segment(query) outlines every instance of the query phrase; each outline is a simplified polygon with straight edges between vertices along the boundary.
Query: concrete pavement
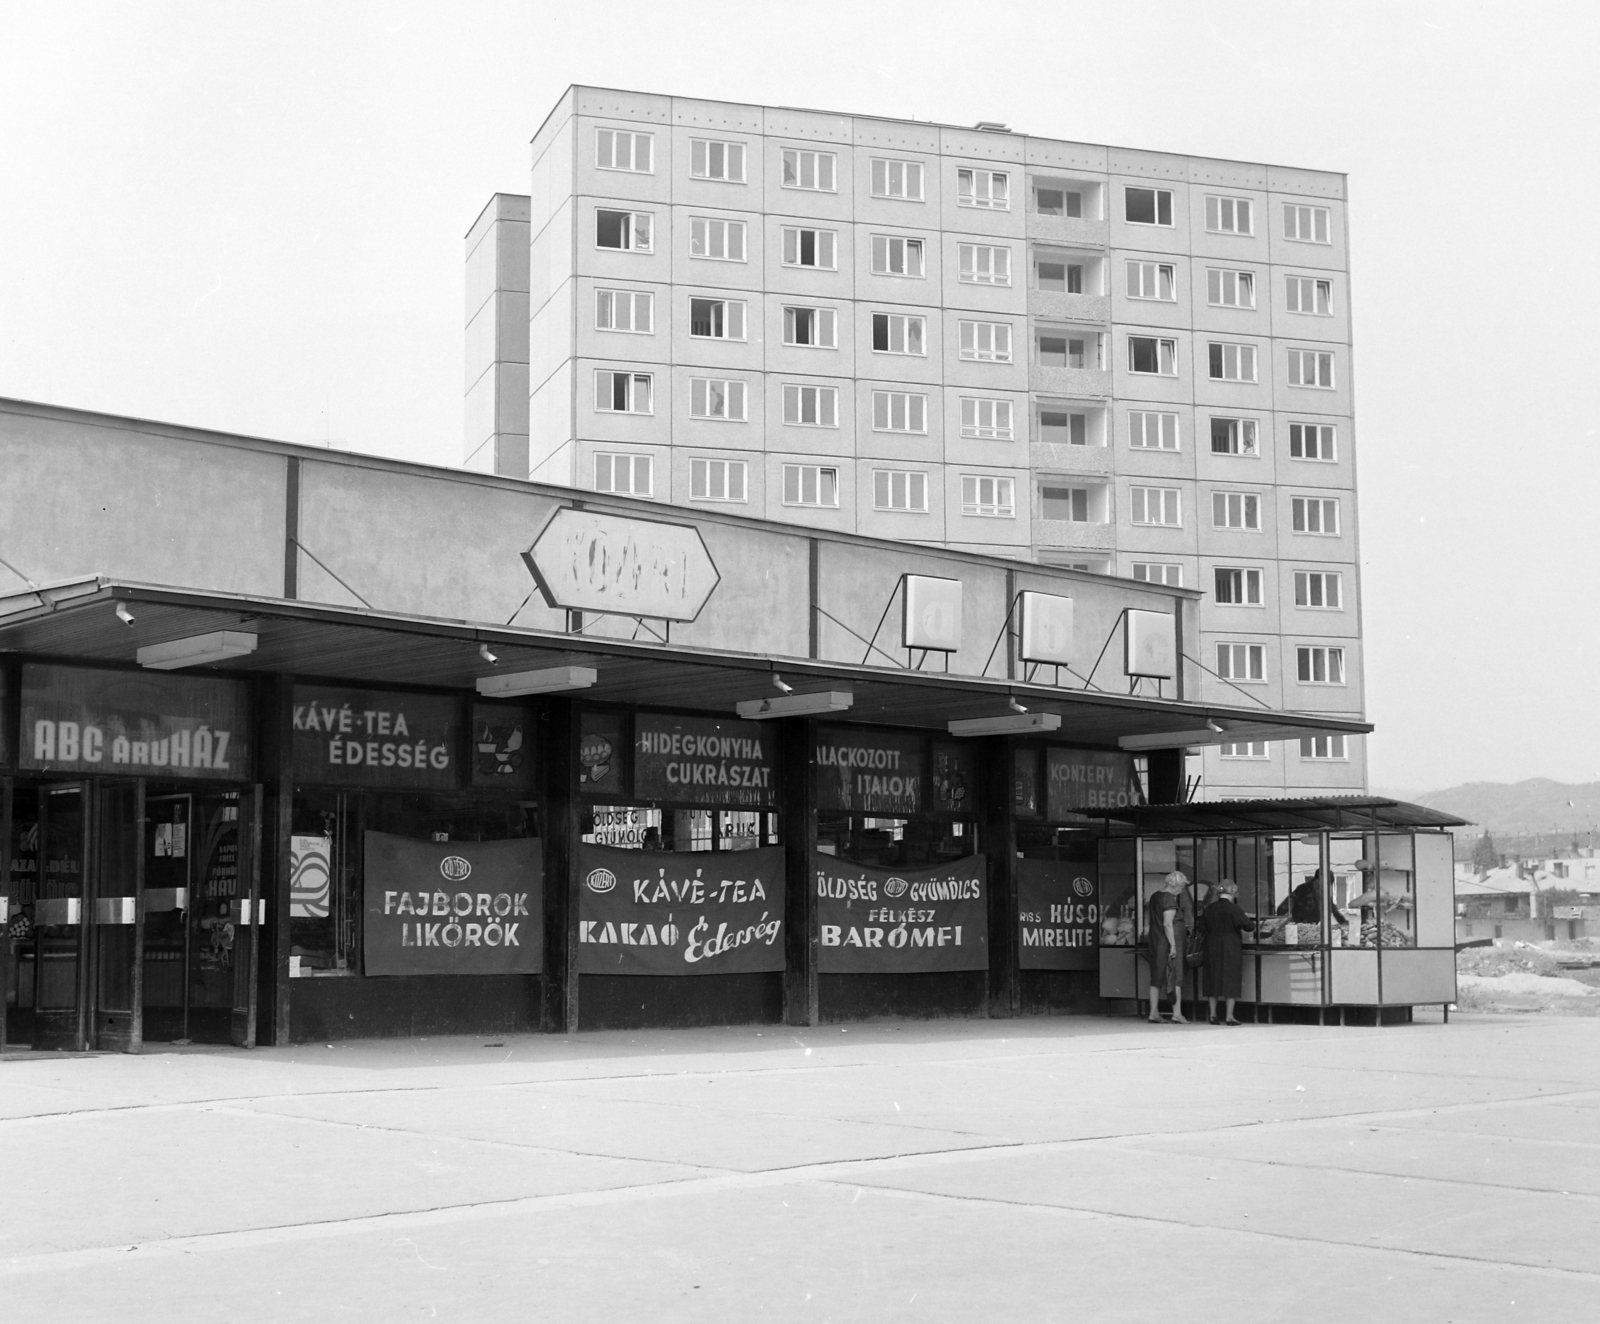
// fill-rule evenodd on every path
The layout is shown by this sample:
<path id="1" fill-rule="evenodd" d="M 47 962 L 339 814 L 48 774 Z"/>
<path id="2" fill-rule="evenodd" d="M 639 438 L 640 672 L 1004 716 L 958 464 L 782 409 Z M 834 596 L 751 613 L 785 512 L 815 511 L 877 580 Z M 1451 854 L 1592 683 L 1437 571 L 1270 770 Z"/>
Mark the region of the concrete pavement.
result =
<path id="1" fill-rule="evenodd" d="M 154 1050 L 140 1057 L 11 1055 L 0 1063 L 0 1320 L 23 1321 L 772 1320 L 1594 1321 L 1600 1313 L 1600 1022 L 1483 1015 L 1390 1029 L 1177 1027 L 1081 1018 L 342 1043 L 281 1050 Z"/>

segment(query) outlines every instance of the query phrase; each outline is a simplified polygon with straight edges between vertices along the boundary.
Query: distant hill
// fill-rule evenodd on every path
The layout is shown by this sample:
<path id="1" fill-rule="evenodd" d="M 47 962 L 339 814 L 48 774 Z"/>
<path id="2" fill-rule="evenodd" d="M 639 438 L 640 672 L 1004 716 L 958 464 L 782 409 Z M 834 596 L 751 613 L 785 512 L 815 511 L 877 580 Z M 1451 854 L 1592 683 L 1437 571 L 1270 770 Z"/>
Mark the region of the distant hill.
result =
<path id="1" fill-rule="evenodd" d="M 1460 816 L 1474 824 L 1477 830 L 1488 829 L 1494 836 L 1580 832 L 1600 829 L 1600 781 L 1581 784 L 1565 784 L 1543 777 L 1514 783 L 1474 782 L 1432 792 L 1377 791 Z"/>

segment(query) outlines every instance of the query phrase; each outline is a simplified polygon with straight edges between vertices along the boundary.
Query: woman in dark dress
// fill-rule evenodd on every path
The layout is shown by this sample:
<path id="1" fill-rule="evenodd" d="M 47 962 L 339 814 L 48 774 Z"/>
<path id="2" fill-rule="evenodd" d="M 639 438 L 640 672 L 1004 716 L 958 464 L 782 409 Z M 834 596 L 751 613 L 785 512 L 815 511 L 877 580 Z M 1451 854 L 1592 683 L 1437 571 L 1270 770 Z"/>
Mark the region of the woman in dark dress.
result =
<path id="1" fill-rule="evenodd" d="M 1147 947 L 1150 964 L 1149 1021 L 1160 1024 L 1159 1003 L 1162 991 L 1170 990 L 1173 998 L 1172 1023 L 1187 1024 L 1181 1010 L 1183 956 L 1186 948 L 1188 925 L 1191 908 L 1188 903 L 1186 876 L 1180 871 L 1173 871 L 1166 876 L 1160 889 L 1151 894 L 1147 902 Z"/>
<path id="2" fill-rule="evenodd" d="M 1238 1025 L 1235 1015 L 1235 1002 L 1242 992 L 1242 934 L 1254 928 L 1254 922 L 1237 903 L 1237 884 L 1225 878 L 1218 886 L 1215 899 L 1210 902 L 1200 916 L 1199 926 L 1204 940 L 1204 976 L 1210 1024 L 1217 1024 L 1217 998 L 1225 998 L 1226 1025 Z"/>

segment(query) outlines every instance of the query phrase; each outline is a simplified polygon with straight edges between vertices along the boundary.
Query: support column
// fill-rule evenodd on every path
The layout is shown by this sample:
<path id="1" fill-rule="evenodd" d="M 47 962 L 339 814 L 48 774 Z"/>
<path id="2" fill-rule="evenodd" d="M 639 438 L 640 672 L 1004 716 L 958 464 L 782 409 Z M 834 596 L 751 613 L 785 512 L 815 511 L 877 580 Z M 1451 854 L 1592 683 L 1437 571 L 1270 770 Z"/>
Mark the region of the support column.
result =
<path id="1" fill-rule="evenodd" d="M 989 967 L 986 993 L 987 1015 L 991 1018 L 1008 1018 L 1020 1015 L 1020 986 L 1018 978 L 1016 868 L 1016 845 L 1010 743 L 1004 736 L 985 739 L 976 752 L 982 796 L 980 823 L 988 876 Z"/>
<path id="2" fill-rule="evenodd" d="M 816 937 L 815 886 L 811 876 L 810 853 L 816 838 L 817 820 L 815 782 L 810 764 L 815 741 L 815 719 L 791 717 L 778 724 L 780 771 L 779 823 L 784 845 L 786 870 L 784 1022 L 796 1026 L 816 1026 L 819 1019 Z"/>

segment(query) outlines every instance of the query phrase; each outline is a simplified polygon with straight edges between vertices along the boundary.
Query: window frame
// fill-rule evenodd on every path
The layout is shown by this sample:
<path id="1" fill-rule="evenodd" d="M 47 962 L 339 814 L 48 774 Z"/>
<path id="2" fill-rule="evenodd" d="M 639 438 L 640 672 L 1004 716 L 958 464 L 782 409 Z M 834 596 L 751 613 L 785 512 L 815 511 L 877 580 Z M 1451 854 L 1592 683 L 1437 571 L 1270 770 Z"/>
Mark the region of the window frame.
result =
<path id="1" fill-rule="evenodd" d="M 889 513 L 929 514 L 929 476 L 927 470 L 879 468 L 874 468 L 872 473 L 873 489 L 873 511 Z M 906 499 L 905 503 L 897 505 L 893 503 L 895 482 L 902 479 Z M 912 496 L 920 488 L 921 505 L 913 504 Z M 887 492 L 887 501 L 880 500 L 880 490 Z"/>
<path id="2" fill-rule="evenodd" d="M 1234 741 L 1222 743 L 1219 747 L 1219 757 L 1223 759 L 1262 761 L 1270 760 L 1270 741 Z M 1255 752 L 1259 748 L 1260 753 Z"/>
<path id="3" fill-rule="evenodd" d="M 801 508 L 840 509 L 840 466 L 795 462 L 785 462 L 782 466 L 781 481 L 781 505 Z M 814 475 L 816 499 L 811 501 L 804 499 L 807 473 Z M 833 501 L 823 501 L 824 481 L 823 475 L 830 475 Z M 795 476 L 795 497 L 791 499 L 790 474 Z"/>
<path id="4" fill-rule="evenodd" d="M 748 385 L 743 379 L 690 377 L 690 418 L 697 421 L 718 422 L 748 422 Z M 713 385 L 719 385 L 722 389 L 723 398 L 728 407 L 724 413 L 696 412 L 696 399 L 697 393 L 705 398 L 708 411 Z M 736 415 L 730 411 L 736 388 L 740 412 Z"/>
<path id="5" fill-rule="evenodd" d="M 1217 641 L 1215 647 L 1216 674 L 1218 678 L 1236 684 L 1269 684 L 1265 644 L 1246 641 Z M 1245 673 L 1259 668 L 1259 675 L 1239 674 L 1234 671 L 1234 664 L 1242 654 L 1234 650 L 1242 650 Z"/>
<path id="6" fill-rule="evenodd" d="M 597 285 L 594 289 L 595 299 L 595 329 L 619 334 L 654 335 L 654 292 L 647 290 L 633 290 Z M 630 309 L 630 321 L 637 321 L 636 315 L 641 299 L 644 304 L 649 325 L 643 328 L 633 325 L 624 327 L 615 325 L 615 314 L 618 296 L 626 296 Z M 608 325 L 602 321 L 602 303 L 608 303 L 611 311 L 612 323 Z"/>
<path id="7" fill-rule="evenodd" d="M 962 512 L 965 517 L 1015 519 L 1015 478 L 1011 476 L 979 473 L 961 473 Z M 984 484 L 991 484 L 992 501 L 983 500 Z M 1002 491 L 1008 499 L 1001 500 Z M 972 485 L 970 499 L 968 483 Z"/>
<path id="8" fill-rule="evenodd" d="M 1293 598 L 1295 609 L 1324 612 L 1345 611 L 1341 571 L 1325 571 L 1295 570 L 1293 574 Z M 1312 580 L 1320 585 L 1321 604 L 1312 602 Z M 1333 585 L 1335 601 L 1329 602 L 1329 584 Z"/>
<path id="9" fill-rule="evenodd" d="M 1291 495 L 1291 532 L 1305 536 L 1322 537 L 1340 537 L 1342 525 L 1341 501 L 1339 497 Z M 1317 529 L 1309 528 L 1307 514 L 1311 508 L 1310 503 L 1316 503 L 1319 509 L 1318 523 L 1325 526 L 1327 512 L 1331 509 L 1333 513 L 1333 528 L 1322 527 Z"/>
<path id="10" fill-rule="evenodd" d="M 902 391 L 874 388 L 871 392 L 872 421 L 871 431 L 889 434 L 928 436 L 929 398 L 926 393 L 911 391 Z M 903 427 L 893 426 L 895 400 L 901 400 L 907 425 Z M 879 424 L 879 400 L 884 402 L 888 423 Z M 912 416 L 920 411 L 921 427 L 911 426 Z"/>
<path id="11" fill-rule="evenodd" d="M 649 211 L 637 211 L 609 207 L 595 206 L 595 251 L 611 252 L 654 253 L 654 213 Z M 604 215 L 626 217 L 629 240 L 636 240 L 639 228 L 638 222 L 641 217 L 647 221 L 648 241 L 642 245 L 635 242 L 617 246 L 601 244 L 599 237 L 600 217 Z"/>
<path id="12" fill-rule="evenodd" d="M 1296 645 L 1296 678 L 1298 684 L 1325 687 L 1348 687 L 1348 672 L 1346 664 L 1346 651 L 1343 645 L 1321 644 Z M 1321 679 L 1316 678 L 1319 663 L 1323 675 Z"/>
<path id="13" fill-rule="evenodd" d="M 1015 402 L 1006 398 L 987 396 L 961 396 L 958 401 L 961 413 L 960 436 L 971 439 L 1011 441 L 1015 439 Z M 995 422 L 989 426 L 981 422 L 982 408 L 985 404 L 991 406 Z M 1005 409 L 1006 422 L 1002 426 L 998 420 L 1000 407 Z M 967 422 L 969 404 L 973 406 L 971 411 L 973 423 Z"/>
<path id="14" fill-rule="evenodd" d="M 1259 384 L 1259 348 L 1255 345 L 1247 342 L 1207 341 L 1207 374 L 1210 381 L 1241 384 Z M 1238 375 L 1228 375 L 1230 353 L 1238 369 Z M 1250 372 L 1248 376 L 1242 375 L 1247 357 Z"/>
<path id="15" fill-rule="evenodd" d="M 1285 274 L 1286 311 L 1294 314 L 1332 318 L 1335 314 L 1333 304 L 1333 282 L 1331 277 Z M 1301 306 L 1306 287 L 1311 288 L 1313 306 L 1319 302 L 1321 294 L 1326 293 L 1326 306 L 1322 308 Z"/>
<path id="16" fill-rule="evenodd" d="M 781 334 L 781 344 L 787 348 L 838 350 L 838 309 L 828 306 L 804 304 L 782 304 L 781 308 L 783 323 Z M 814 333 L 818 337 L 808 342 L 790 337 L 798 333 L 801 314 L 809 314 Z M 820 338 L 823 330 L 831 331 L 831 341 Z"/>
<path id="17" fill-rule="evenodd" d="M 1261 427 L 1257 419 L 1238 416 L 1208 415 L 1210 426 L 1210 454 L 1243 458 L 1261 459 L 1262 455 L 1260 440 Z M 1218 449 L 1217 427 L 1219 423 L 1232 425 L 1231 434 L 1231 448 Z"/>
<path id="18" fill-rule="evenodd" d="M 654 496 L 654 456 L 646 453 L 598 450 L 593 453 L 591 470 L 594 484 L 592 490 L 611 494 L 635 496 L 651 500 Z M 615 487 L 615 469 L 617 460 L 627 460 L 630 471 L 630 486 L 625 489 Z M 631 483 L 640 463 L 644 465 L 648 486 L 642 491 Z M 604 487 L 600 485 L 601 460 L 606 460 L 612 485 Z"/>
<path id="19" fill-rule="evenodd" d="M 1041 482 L 1038 487 L 1040 499 L 1040 518 L 1054 520 L 1059 522 L 1088 524 L 1102 522 L 1093 519 L 1090 510 L 1093 493 L 1090 486 L 1083 484 L 1060 486 Z M 1065 518 L 1047 513 L 1044 503 L 1060 501 L 1061 497 L 1046 495 L 1050 493 L 1065 493 L 1070 512 Z M 1083 512 L 1081 516 L 1076 512 L 1080 504 Z"/>
<path id="20" fill-rule="evenodd" d="M 1290 420 L 1290 458 L 1313 463 L 1337 463 L 1337 425 Z M 1306 429 L 1312 429 L 1317 435 L 1317 447 L 1319 451 L 1325 449 L 1322 442 L 1326 441 L 1327 454 L 1305 455 Z M 1295 453 L 1297 444 L 1301 453 Z M 1297 429 L 1299 433 L 1298 441 L 1296 435 Z"/>
<path id="21" fill-rule="evenodd" d="M 871 352 L 909 357 L 928 357 L 928 319 L 926 314 L 900 313 L 873 311 L 871 315 Z M 921 349 L 910 348 L 913 327 L 918 328 Z M 884 346 L 880 348 L 878 333 L 881 318 L 884 331 Z M 900 330 L 901 348 L 893 348 L 897 325 Z"/>
<path id="22" fill-rule="evenodd" d="M 869 196 L 876 199 L 922 203 L 926 200 L 925 185 L 927 166 L 925 162 L 905 158 L 883 157 L 870 157 L 868 169 Z M 902 167 L 903 178 L 908 177 L 910 167 L 915 169 L 917 180 L 917 189 L 914 195 L 905 189 L 897 193 L 889 189 L 891 170 L 895 166 Z M 877 186 L 877 168 L 880 164 L 884 166 L 884 190 L 880 191 Z"/>
<path id="23" fill-rule="evenodd" d="M 815 226 L 783 225 L 780 229 L 780 266 L 798 270 L 838 271 L 838 231 Z M 812 235 L 813 255 L 819 257 L 824 235 L 829 239 L 832 261 L 826 265 L 819 261 L 807 263 L 802 260 L 804 243 L 804 235 Z M 795 261 L 789 261 L 790 236 L 794 237 Z"/>
<path id="24" fill-rule="evenodd" d="M 622 369 L 595 368 L 595 412 L 604 413 L 649 416 L 654 414 L 654 404 L 653 373 Z M 628 379 L 627 395 L 629 403 L 626 409 L 617 409 L 613 406 L 600 404 L 600 378 L 611 378 L 610 389 L 606 394 L 615 399 L 615 378 L 620 376 Z M 649 398 L 648 407 L 644 409 L 634 407 L 640 381 L 644 383 L 644 390 Z"/>
<path id="25" fill-rule="evenodd" d="M 1299 738 L 1300 758 L 1304 761 L 1331 762 L 1349 762 L 1348 738 L 1346 733 L 1329 733 Z M 1327 752 L 1323 753 L 1315 752 L 1320 742 Z"/>
<path id="26" fill-rule="evenodd" d="M 747 300 L 713 296 L 691 295 L 689 302 L 689 338 L 712 340 L 734 343 L 746 343 L 748 339 L 749 313 Z M 699 333 L 694 330 L 695 324 L 695 304 L 708 305 L 712 308 L 720 310 L 722 323 L 725 333 L 720 335 L 715 332 Z M 739 334 L 735 335 L 728 330 L 737 319 Z M 737 308 L 737 318 L 733 313 Z"/>
<path id="27" fill-rule="evenodd" d="M 1250 566 L 1213 565 L 1213 600 L 1218 606 L 1265 608 L 1264 579 L 1264 568 Z M 1233 576 L 1238 588 L 1238 596 L 1223 596 L 1223 576 Z"/>
<path id="28" fill-rule="evenodd" d="M 1161 228 L 1175 228 L 1174 190 L 1170 188 L 1163 189 L 1153 186 L 1139 186 L 1124 184 L 1124 223 L 1132 225 L 1146 225 Z M 1152 194 L 1151 210 L 1155 219 L 1149 221 L 1135 220 L 1129 214 L 1129 195 L 1136 192 Z M 1161 220 L 1164 209 L 1166 220 Z"/>
<path id="29" fill-rule="evenodd" d="M 1260 493 L 1229 489 L 1212 489 L 1212 528 L 1229 532 L 1262 532 L 1262 519 L 1263 499 Z M 1229 521 L 1228 514 L 1234 499 L 1237 499 L 1241 522 L 1236 524 Z M 1248 523 L 1246 515 L 1253 510 L 1255 515 L 1255 524 Z M 1218 522 L 1219 498 L 1224 515 L 1223 521 Z"/>
<path id="30" fill-rule="evenodd" d="M 869 269 L 873 276 L 898 279 L 926 279 L 926 260 L 927 242 L 924 237 L 874 233 L 870 235 Z M 895 246 L 899 244 L 905 270 L 897 271 L 893 269 L 893 258 Z M 917 269 L 913 271 L 909 259 L 914 249 L 917 257 Z M 880 242 L 884 258 L 883 266 L 879 265 Z"/>
<path id="31" fill-rule="evenodd" d="M 1205 211 L 1205 228 L 1207 233 L 1254 237 L 1255 200 L 1235 195 L 1207 194 L 1204 199 Z M 1222 224 L 1223 203 L 1231 205 L 1236 220 L 1240 203 L 1247 209 L 1249 219 L 1246 227 L 1241 228 L 1236 225 L 1226 226 Z M 1212 225 L 1212 203 L 1217 203 L 1218 224 Z"/>
<path id="32" fill-rule="evenodd" d="M 1130 563 L 1130 578 L 1137 582 L 1154 583 L 1169 587 L 1183 587 L 1183 563 L 1157 562 L 1134 562 Z M 1153 570 L 1163 571 L 1163 578 L 1152 578 L 1149 573 Z M 1175 579 L 1170 576 L 1172 571 L 1178 572 Z"/>
<path id="33" fill-rule="evenodd" d="M 1005 244 L 990 244 L 960 241 L 958 245 L 958 283 L 1010 288 L 1012 284 L 1012 248 Z M 990 270 L 987 276 L 978 271 L 977 256 L 981 252 L 989 255 Z M 995 266 L 995 258 L 1003 255 L 1004 273 L 999 272 Z"/>
<path id="34" fill-rule="evenodd" d="M 1207 267 L 1207 305 L 1212 307 L 1251 311 L 1257 310 L 1256 275 L 1254 270 L 1237 268 Z M 1235 297 L 1231 302 L 1226 297 L 1229 277 L 1233 280 Z M 1248 291 L 1248 302 L 1243 301 L 1239 296 Z"/>
<path id="35" fill-rule="evenodd" d="M 1008 364 L 1014 362 L 1014 342 L 1013 327 L 1010 322 L 981 321 L 974 319 L 958 319 L 958 357 L 961 361 L 1001 363 Z M 986 331 L 991 347 L 989 351 L 984 351 L 979 343 Z M 1003 351 L 994 346 L 1002 331 L 1006 343 Z M 971 332 L 972 350 L 967 347 L 969 328 Z"/>
<path id="36" fill-rule="evenodd" d="M 799 191 L 830 193 L 838 194 L 838 156 L 836 152 L 807 147 L 779 147 L 779 180 L 781 188 Z M 820 178 L 822 161 L 827 160 L 830 182 L 826 185 L 801 183 L 804 172 L 801 162 L 806 157 L 813 158 L 813 176 Z M 788 177 L 791 157 L 794 157 L 796 182 L 790 183 Z"/>
<path id="37" fill-rule="evenodd" d="M 1130 332 L 1127 336 L 1128 356 L 1128 373 L 1136 375 L 1148 375 L 1175 378 L 1179 376 L 1177 365 L 1177 338 L 1137 335 Z M 1156 369 L 1140 369 L 1135 366 L 1135 345 L 1139 342 L 1145 342 L 1155 347 L 1155 361 L 1158 365 Z M 1164 354 L 1166 362 L 1170 364 L 1170 371 L 1161 371 Z"/>
<path id="38" fill-rule="evenodd" d="M 1149 486 L 1141 483 L 1129 485 L 1130 505 L 1130 524 L 1139 527 L 1183 528 L 1181 488 Z M 1156 504 L 1160 518 L 1150 519 L 1152 493 L 1157 497 Z M 1170 506 L 1172 518 L 1167 518 Z M 1144 517 L 1139 516 L 1142 507 Z"/>
<path id="39" fill-rule="evenodd" d="M 741 219 L 695 215 L 691 215 L 689 254 L 691 260 L 737 263 L 748 263 L 749 257 L 748 223 Z M 710 248 L 709 238 L 712 232 L 710 227 L 723 227 L 722 233 L 724 254 L 719 255 L 706 251 L 696 252 L 697 240 L 703 247 Z M 736 229 L 739 237 L 740 256 L 726 256 L 730 238 Z M 703 232 L 699 227 L 706 227 Z"/>
<path id="40" fill-rule="evenodd" d="M 837 386 L 808 383 L 783 383 L 782 417 L 785 426 L 815 427 L 836 429 L 840 427 L 838 402 L 839 390 Z M 804 418 L 807 393 L 815 393 L 817 420 L 808 422 Z M 831 405 L 832 422 L 822 421 L 822 415 L 826 412 L 821 406 L 826 399 Z M 794 398 L 797 403 L 796 417 L 790 418 L 790 392 L 796 392 Z"/>
<path id="41" fill-rule="evenodd" d="M 1332 246 L 1332 233 L 1331 208 L 1325 205 L 1285 202 L 1283 206 L 1283 237 L 1286 241 Z M 1311 237 L 1304 236 L 1299 233 L 1302 212 L 1310 219 Z M 1319 216 L 1326 231 L 1325 237 L 1315 238 Z M 1291 232 L 1291 215 L 1295 217 Z"/>
<path id="42" fill-rule="evenodd" d="M 1129 448 L 1170 453 L 1181 453 L 1181 423 L 1178 413 L 1171 411 L 1132 409 L 1127 411 L 1128 441 Z M 1152 419 L 1157 420 L 1157 445 L 1149 444 L 1150 423 Z M 1166 424 L 1171 422 L 1172 443 L 1169 447 L 1166 443 Z M 1134 418 L 1140 419 L 1136 429 Z"/>
<path id="43" fill-rule="evenodd" d="M 1151 261 L 1140 258 L 1130 258 L 1125 260 L 1125 292 L 1127 298 L 1133 300 L 1177 303 L 1176 263 L 1170 262 Z M 1152 276 L 1156 293 L 1145 293 L 1147 275 Z M 1160 291 L 1164 281 L 1169 294 L 1163 295 Z M 1136 282 L 1140 292 L 1136 293 L 1133 288 Z M 1134 278 L 1137 272 L 1137 283 Z"/>
<path id="44" fill-rule="evenodd" d="M 610 128 L 597 125 L 595 131 L 595 169 L 616 172 L 654 175 L 654 132 L 630 129 Z M 638 143 L 643 141 L 650 162 L 642 169 L 631 164 L 625 166 L 613 164 L 603 164 L 601 160 L 601 135 L 611 135 L 613 139 L 611 157 L 615 160 L 615 140 L 618 135 L 625 136 L 630 140 L 629 162 L 636 158 Z"/>
<path id="45" fill-rule="evenodd" d="M 748 145 L 742 141 L 696 137 L 690 137 L 690 178 L 701 182 L 734 183 L 743 185 L 747 183 Z M 708 170 L 712 147 L 722 147 L 725 168 L 730 158 L 729 148 L 737 148 L 740 168 L 737 177 L 725 172 L 721 175 L 697 172 L 695 168 L 696 154 L 704 154 Z M 696 153 L 701 148 L 705 149 L 703 153 Z"/>
<path id="46" fill-rule="evenodd" d="M 1010 172 L 975 166 L 966 166 L 957 168 L 957 206 L 996 211 L 1009 211 L 1011 207 L 1009 182 Z M 977 189 L 980 175 L 984 180 L 987 189 L 980 194 Z M 996 201 L 994 186 L 996 180 L 1001 181 L 1000 196 Z M 963 191 L 963 176 L 968 179 L 970 185 Z"/>
<path id="47" fill-rule="evenodd" d="M 690 461 L 690 500 L 727 504 L 747 504 L 749 500 L 748 460 L 723 457 L 692 457 Z M 722 474 L 722 485 L 723 495 L 713 495 L 710 491 L 712 485 L 709 480 L 713 471 L 718 465 Z M 736 471 L 740 474 L 739 484 L 742 495 L 729 495 L 731 475 Z M 706 491 L 696 492 L 697 480 L 702 474 L 706 480 L 702 485 Z"/>
<path id="48" fill-rule="evenodd" d="M 1287 351 L 1286 381 L 1289 386 L 1304 389 L 1327 390 L 1337 390 L 1335 378 L 1335 355 L 1333 350 L 1313 349 L 1289 347 Z M 1314 363 L 1314 375 L 1320 379 L 1322 366 L 1327 366 L 1326 381 L 1305 381 L 1305 368 L 1308 358 Z"/>

